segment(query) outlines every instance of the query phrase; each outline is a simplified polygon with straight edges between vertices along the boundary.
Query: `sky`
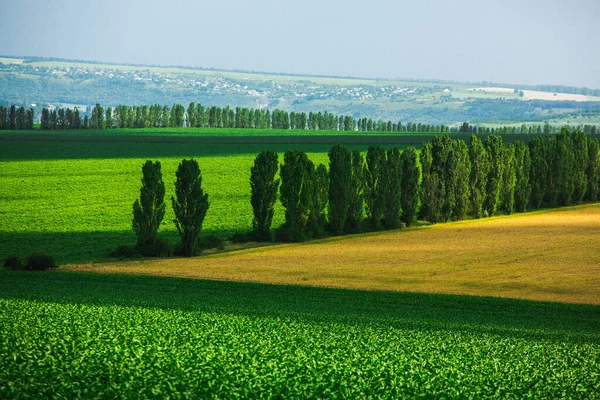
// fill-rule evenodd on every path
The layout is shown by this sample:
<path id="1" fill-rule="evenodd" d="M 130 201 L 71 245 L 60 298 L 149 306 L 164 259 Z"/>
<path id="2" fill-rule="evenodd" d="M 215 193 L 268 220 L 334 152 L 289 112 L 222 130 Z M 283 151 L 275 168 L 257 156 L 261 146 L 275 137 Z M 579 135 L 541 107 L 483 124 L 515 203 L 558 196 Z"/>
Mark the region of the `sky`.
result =
<path id="1" fill-rule="evenodd" d="M 0 55 L 37 56 L 125 63 L 186 66 L 288 73 L 381 78 L 437 79 L 467 81 L 486 81 L 519 84 L 554 84 L 600 88 L 600 0 L 430 0 L 416 1 L 395 0 L 344 1 L 312 0 L 293 1 L 279 0 L 102 0 L 0 0 Z"/>

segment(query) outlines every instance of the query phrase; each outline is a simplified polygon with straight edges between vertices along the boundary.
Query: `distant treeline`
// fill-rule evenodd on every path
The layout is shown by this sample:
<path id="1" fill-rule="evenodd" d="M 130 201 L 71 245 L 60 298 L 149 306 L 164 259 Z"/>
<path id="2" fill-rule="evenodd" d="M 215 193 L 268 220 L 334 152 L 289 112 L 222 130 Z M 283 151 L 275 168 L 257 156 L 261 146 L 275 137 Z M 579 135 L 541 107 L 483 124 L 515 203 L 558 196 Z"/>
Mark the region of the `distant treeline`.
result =
<path id="1" fill-rule="evenodd" d="M 113 108 L 97 104 L 92 108 L 90 118 L 86 113 L 82 118 L 77 108 L 72 110 L 68 108 L 51 110 L 44 108 L 40 120 L 42 129 L 105 129 L 124 128 L 128 129 L 143 128 L 244 128 L 290 130 L 314 130 L 405 133 L 467 133 L 490 134 L 544 134 L 557 133 L 556 128 L 548 124 L 542 125 L 526 125 L 494 128 L 475 126 L 465 123 L 458 127 L 407 122 L 406 123 L 362 118 L 357 119 L 351 116 L 340 116 L 327 112 L 289 112 L 277 109 L 272 111 L 268 110 L 238 107 L 234 108 L 213 106 L 209 107 L 191 102 L 186 109 L 183 105 L 175 104 L 171 107 L 167 105 L 135 106 L 120 105 Z M 581 128 L 587 134 L 596 134 L 598 130 L 596 126 L 586 125 Z"/>
<path id="2" fill-rule="evenodd" d="M 0 129 L 7 130 L 16 130 L 33 129 L 34 113 L 34 109 L 26 109 L 23 107 L 17 107 L 13 105 L 10 107 L 6 107 L 0 106 Z"/>

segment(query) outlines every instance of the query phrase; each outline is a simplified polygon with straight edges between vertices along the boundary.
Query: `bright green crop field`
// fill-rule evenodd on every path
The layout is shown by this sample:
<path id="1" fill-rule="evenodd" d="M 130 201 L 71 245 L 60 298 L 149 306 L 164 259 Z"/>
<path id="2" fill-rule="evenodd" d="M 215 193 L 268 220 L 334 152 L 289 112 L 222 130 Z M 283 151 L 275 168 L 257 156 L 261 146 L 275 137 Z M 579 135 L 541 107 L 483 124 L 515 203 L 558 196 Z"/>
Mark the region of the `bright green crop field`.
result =
<path id="1" fill-rule="evenodd" d="M 120 275 L 100 275 L 54 271 L 33 273 L 0 270 L 0 398 L 22 399 L 35 398 L 341 398 L 600 398 L 600 307 L 487 298 L 332 289 Z"/>
<path id="2" fill-rule="evenodd" d="M 202 186 L 209 195 L 210 207 L 204 223 L 203 234 L 216 235 L 224 239 L 236 232 L 246 232 L 252 228 L 252 210 L 250 204 L 250 168 L 258 151 L 270 149 L 278 151 L 281 157 L 287 148 L 297 148 L 307 151 L 314 162 L 327 164 L 329 145 L 244 144 L 240 145 L 193 143 L 128 142 L 119 143 L 103 142 L 1 141 L 0 160 L 0 260 L 11 254 L 23 256 L 34 250 L 42 250 L 54 256 L 59 263 L 86 261 L 100 259 L 120 245 L 135 243 L 135 237 L 131 228 L 132 204 L 139 195 L 142 165 L 146 159 L 160 160 L 166 189 L 167 212 L 159 234 L 174 244 L 178 241 L 169 199 L 174 193 L 175 171 L 182 158 L 197 158 L 203 177 Z M 279 226 L 283 221 L 283 208 L 278 204 L 273 227 Z"/>

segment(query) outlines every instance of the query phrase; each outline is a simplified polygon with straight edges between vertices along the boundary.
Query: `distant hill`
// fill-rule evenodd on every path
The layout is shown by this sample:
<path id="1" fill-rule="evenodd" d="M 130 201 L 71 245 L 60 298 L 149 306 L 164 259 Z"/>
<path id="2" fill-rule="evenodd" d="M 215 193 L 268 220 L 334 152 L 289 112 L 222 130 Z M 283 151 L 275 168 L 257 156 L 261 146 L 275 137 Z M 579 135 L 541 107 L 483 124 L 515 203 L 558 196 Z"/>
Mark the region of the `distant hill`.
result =
<path id="1" fill-rule="evenodd" d="M 302 75 L 192 68 L 183 66 L 161 66 L 129 65 L 29 57 L 0 57 L 0 103 L 29 106 L 34 103 L 37 111 L 46 105 L 87 107 L 98 102 L 110 106 L 121 104 L 186 104 L 192 101 L 208 105 L 278 109 L 292 111 L 328 111 L 336 114 L 387 120 L 433 124 L 457 124 L 466 121 L 481 124 L 541 123 L 564 124 L 600 124 L 600 90 L 559 86 L 512 85 L 487 82 L 470 83 L 435 80 L 398 80 Z"/>

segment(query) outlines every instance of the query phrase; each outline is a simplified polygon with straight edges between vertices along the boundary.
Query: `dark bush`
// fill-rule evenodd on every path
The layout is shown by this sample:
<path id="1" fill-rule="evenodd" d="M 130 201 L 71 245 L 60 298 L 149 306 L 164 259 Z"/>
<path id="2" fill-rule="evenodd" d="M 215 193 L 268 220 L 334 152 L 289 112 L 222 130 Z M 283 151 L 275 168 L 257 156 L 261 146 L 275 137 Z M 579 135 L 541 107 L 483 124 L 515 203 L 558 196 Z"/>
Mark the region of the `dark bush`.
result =
<path id="1" fill-rule="evenodd" d="M 197 243 L 197 247 L 202 250 L 215 248 L 220 249 L 222 249 L 224 244 L 222 240 L 218 237 L 214 235 L 209 235 L 207 236 L 202 236 L 198 239 Z"/>
<path id="2" fill-rule="evenodd" d="M 58 267 L 55 263 L 54 258 L 48 254 L 43 252 L 33 252 L 26 257 L 25 269 L 30 270 L 44 270 Z"/>
<path id="3" fill-rule="evenodd" d="M 123 245 L 108 253 L 109 257 L 124 259 L 137 258 L 142 256 L 137 246 L 131 246 Z"/>
<path id="4" fill-rule="evenodd" d="M 169 257 L 173 255 L 173 250 L 168 241 L 162 238 L 156 238 L 156 239 L 153 245 L 141 246 L 140 251 L 143 256 L 148 257 Z"/>
<path id="5" fill-rule="evenodd" d="M 4 267 L 13 270 L 17 270 L 22 269 L 22 263 L 21 259 L 17 256 L 16 255 L 12 255 L 8 257 L 7 257 L 4 262 Z"/>
<path id="6" fill-rule="evenodd" d="M 246 243 L 252 240 L 252 236 L 258 236 L 256 235 L 257 234 L 253 235 L 250 233 L 241 233 L 235 232 L 229 239 L 231 242 L 236 243 Z"/>

